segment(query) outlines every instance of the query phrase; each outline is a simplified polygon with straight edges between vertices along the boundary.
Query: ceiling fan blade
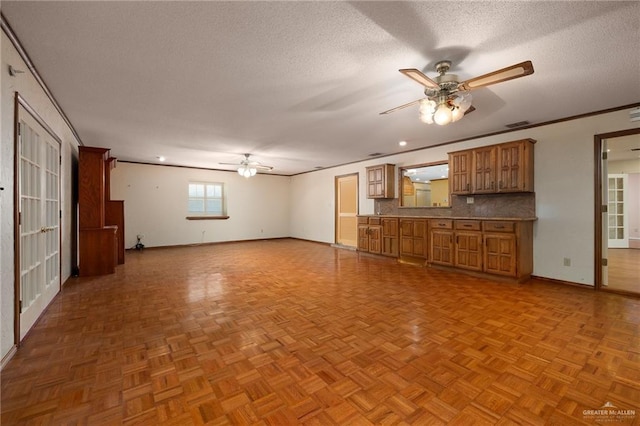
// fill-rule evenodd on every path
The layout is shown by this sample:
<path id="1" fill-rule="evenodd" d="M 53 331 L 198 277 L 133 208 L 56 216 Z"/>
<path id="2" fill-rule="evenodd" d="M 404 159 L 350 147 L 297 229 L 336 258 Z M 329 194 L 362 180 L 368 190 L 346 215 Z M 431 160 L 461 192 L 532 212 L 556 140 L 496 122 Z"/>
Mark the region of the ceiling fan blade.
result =
<path id="1" fill-rule="evenodd" d="M 269 171 L 273 169 L 273 167 L 271 166 L 267 166 L 259 164 L 253 164 L 249 166 L 255 168 L 259 170 Z"/>
<path id="2" fill-rule="evenodd" d="M 529 75 L 534 72 L 533 66 L 531 61 L 526 61 L 521 63 L 470 79 L 459 84 L 458 89 L 461 90 L 469 90 L 494 84 Z"/>
<path id="3" fill-rule="evenodd" d="M 466 115 L 476 110 L 477 109 L 473 106 L 471 106 L 465 111 L 464 115 Z"/>
<path id="4" fill-rule="evenodd" d="M 238 163 L 234 163 L 222 162 L 217 163 L 220 165 L 240 166 L 244 164 Z"/>
<path id="5" fill-rule="evenodd" d="M 379 113 L 379 115 L 383 115 L 388 114 L 395 111 L 414 105 L 420 102 L 423 99 L 419 99 L 408 103 L 391 109 L 383 112 Z"/>
<path id="6" fill-rule="evenodd" d="M 440 90 L 440 86 L 433 80 L 428 77 L 420 71 L 416 69 L 400 69 L 399 71 L 408 77 L 412 79 L 422 85 L 428 88 Z"/>

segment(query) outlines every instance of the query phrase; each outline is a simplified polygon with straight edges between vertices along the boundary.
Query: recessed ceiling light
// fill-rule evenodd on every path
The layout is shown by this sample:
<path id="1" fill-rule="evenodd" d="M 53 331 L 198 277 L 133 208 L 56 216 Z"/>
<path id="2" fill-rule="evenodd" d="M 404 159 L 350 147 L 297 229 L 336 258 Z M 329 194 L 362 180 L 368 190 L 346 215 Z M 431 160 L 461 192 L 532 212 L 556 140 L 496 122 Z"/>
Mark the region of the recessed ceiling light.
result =
<path id="1" fill-rule="evenodd" d="M 159 156 L 157 157 L 158 161 L 163 162 L 167 159 L 163 156 Z"/>
<path id="2" fill-rule="evenodd" d="M 401 140 L 403 141 L 399 141 L 399 146 L 405 146 L 407 145 L 407 141 Z"/>

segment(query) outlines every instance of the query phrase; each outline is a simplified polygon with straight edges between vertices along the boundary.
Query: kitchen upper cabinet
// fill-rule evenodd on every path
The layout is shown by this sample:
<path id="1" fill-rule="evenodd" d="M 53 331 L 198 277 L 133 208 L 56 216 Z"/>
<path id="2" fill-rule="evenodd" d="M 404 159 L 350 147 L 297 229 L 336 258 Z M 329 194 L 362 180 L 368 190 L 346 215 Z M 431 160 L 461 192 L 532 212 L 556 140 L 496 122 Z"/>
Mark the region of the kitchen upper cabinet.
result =
<path id="1" fill-rule="evenodd" d="M 529 139 L 498 145 L 497 149 L 498 155 L 498 192 L 533 192 L 534 188 L 534 167 L 533 162 L 534 158 L 533 151 L 533 145 L 535 141 Z"/>
<path id="2" fill-rule="evenodd" d="M 466 194 L 470 194 L 472 191 L 471 185 L 472 169 L 472 151 L 460 151 L 449 154 L 449 177 L 450 193 L 459 195 Z"/>
<path id="3" fill-rule="evenodd" d="M 516 192 L 534 192 L 534 154 L 533 147 L 536 140 L 528 139 L 516 141 L 461 151 L 449 153 L 450 183 L 451 194 L 456 195 L 482 194 Z"/>
<path id="4" fill-rule="evenodd" d="M 472 185 L 474 193 L 492 193 L 496 192 L 496 152 L 497 150 L 495 146 L 484 147 L 473 150 L 473 166 Z"/>
<path id="5" fill-rule="evenodd" d="M 373 199 L 382 198 L 394 198 L 395 192 L 395 165 L 391 164 L 383 164 L 366 168 L 367 182 L 367 198 Z"/>

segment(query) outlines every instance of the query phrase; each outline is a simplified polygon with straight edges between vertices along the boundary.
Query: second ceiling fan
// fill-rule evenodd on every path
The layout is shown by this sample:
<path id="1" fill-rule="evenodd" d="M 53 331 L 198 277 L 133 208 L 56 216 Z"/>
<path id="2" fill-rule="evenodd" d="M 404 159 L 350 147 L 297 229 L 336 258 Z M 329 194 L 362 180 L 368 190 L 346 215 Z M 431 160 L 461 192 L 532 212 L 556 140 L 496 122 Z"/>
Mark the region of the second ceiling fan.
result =
<path id="1" fill-rule="evenodd" d="M 469 92 L 474 89 L 530 75 L 534 72 L 532 61 L 526 61 L 504 68 L 464 81 L 460 82 L 456 74 L 447 74 L 451 66 L 451 62 L 445 60 L 437 63 L 435 67 L 439 75 L 432 79 L 417 69 L 399 69 L 400 72 L 425 87 L 424 91 L 426 98 L 416 100 L 380 113 L 387 114 L 420 103 L 420 119 L 427 124 L 435 123 L 441 125 L 445 125 L 458 120 L 475 109 L 471 104 L 472 97 Z"/>

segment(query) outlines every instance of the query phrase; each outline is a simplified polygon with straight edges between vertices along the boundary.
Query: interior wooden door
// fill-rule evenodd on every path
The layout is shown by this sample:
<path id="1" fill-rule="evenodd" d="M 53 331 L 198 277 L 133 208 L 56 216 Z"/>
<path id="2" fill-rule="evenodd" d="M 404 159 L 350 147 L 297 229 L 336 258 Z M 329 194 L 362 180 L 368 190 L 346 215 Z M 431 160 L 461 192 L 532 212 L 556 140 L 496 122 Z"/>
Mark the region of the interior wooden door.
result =
<path id="1" fill-rule="evenodd" d="M 22 339 L 60 289 L 60 143 L 26 110 L 20 105 L 19 112 L 17 151 L 18 155 L 18 167 L 19 219 L 18 228 L 19 240 L 17 253 L 19 277 L 17 290 L 19 317 L 19 338 Z"/>
<path id="2" fill-rule="evenodd" d="M 336 177 L 336 243 L 342 245 L 352 247 L 357 247 L 358 243 L 358 225 L 357 221 L 358 205 L 358 174 L 342 176 Z"/>

